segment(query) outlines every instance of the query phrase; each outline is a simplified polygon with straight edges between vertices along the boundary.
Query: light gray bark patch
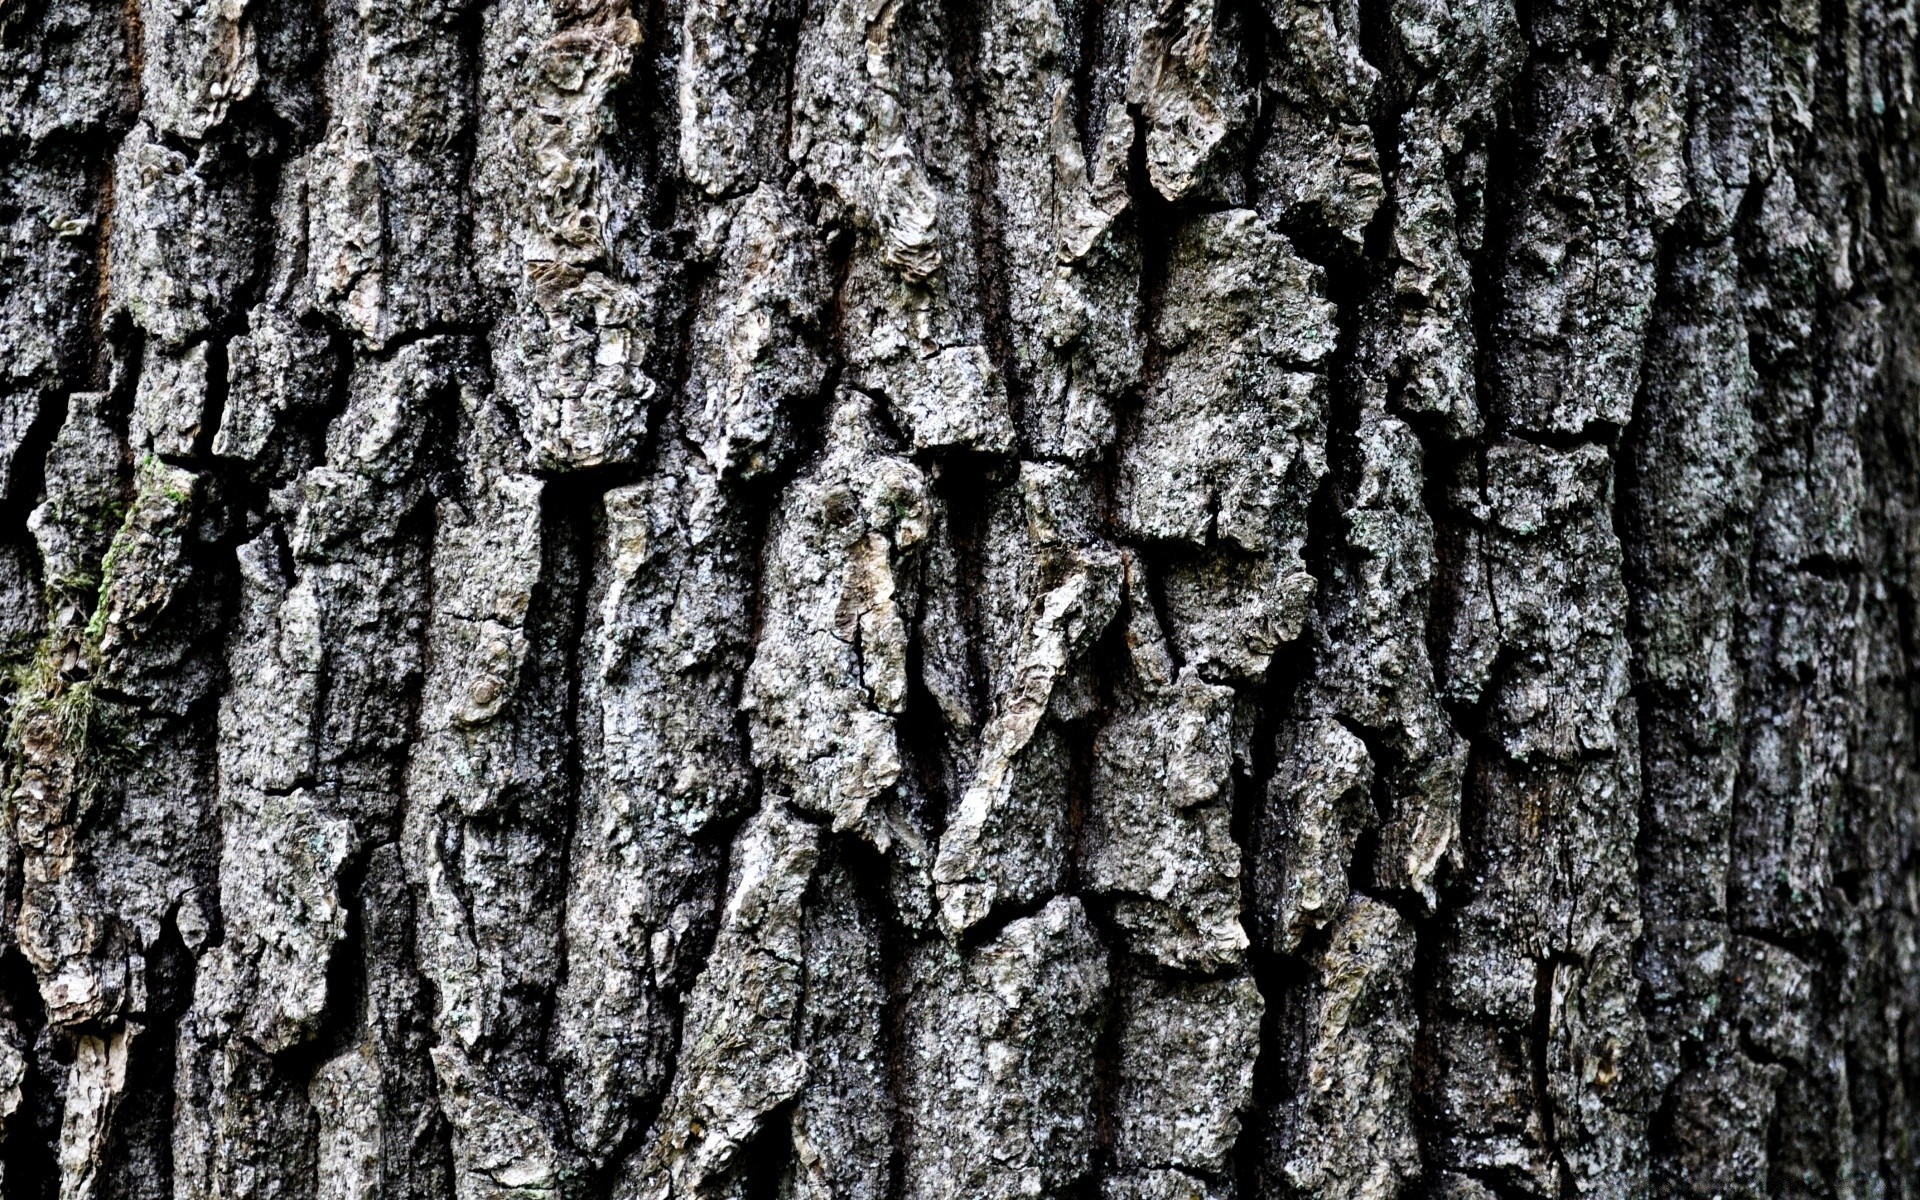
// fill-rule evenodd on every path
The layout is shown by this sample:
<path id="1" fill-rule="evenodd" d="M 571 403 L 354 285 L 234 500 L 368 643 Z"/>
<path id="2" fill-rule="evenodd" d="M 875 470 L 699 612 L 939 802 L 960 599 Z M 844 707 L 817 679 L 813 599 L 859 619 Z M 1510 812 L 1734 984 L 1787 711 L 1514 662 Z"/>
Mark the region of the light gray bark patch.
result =
<path id="1" fill-rule="evenodd" d="M 940 269 L 941 256 L 936 233 L 936 196 L 907 134 L 894 32 L 903 6 L 884 0 L 833 0 L 823 7 L 820 24 L 802 33 L 790 154 L 820 186 L 831 191 L 860 227 L 875 237 L 877 257 L 907 284 L 927 284 Z"/>
<path id="2" fill-rule="evenodd" d="M 199 477 L 148 459 L 140 470 L 133 499 L 102 557 L 50 540 L 43 554 L 52 620 L 15 699 L 10 741 L 19 764 L 10 781 L 11 836 L 19 856 L 18 947 L 35 969 L 48 1021 L 63 1028 L 93 1023 L 112 1037 L 117 1023 L 140 1009 L 141 949 L 155 935 L 171 903 L 186 887 L 182 862 L 192 852 L 190 827 L 170 846 L 153 834 L 182 818 L 178 795 L 148 791 L 149 780 L 122 761 L 175 754 L 165 714 L 186 707 L 200 690 L 176 671 L 185 649 L 176 618 L 191 584 L 192 524 L 203 490 Z M 73 407 L 51 463 L 56 470 L 42 514 L 50 518 L 68 506 L 105 524 L 117 515 L 117 478 L 100 452 L 114 453 L 111 434 L 94 422 L 95 410 L 85 397 Z M 62 565 L 57 551 L 71 548 L 83 556 Z M 175 767 L 183 777 L 193 772 L 184 754 Z M 98 600 L 89 610 L 80 604 L 97 589 Z"/>
<path id="3" fill-rule="evenodd" d="M 482 281 L 503 291 L 506 302 L 491 335 L 500 394 L 516 414 L 539 469 L 556 470 L 629 462 L 637 456 L 650 423 L 664 363 L 657 342 L 666 267 L 648 258 L 643 276 L 630 278 L 611 261 L 617 195 L 606 158 L 610 97 L 629 77 L 641 31 L 623 4 L 583 11 L 548 13 L 545 5 L 507 4 L 487 11 L 479 143 L 502 170 L 494 177 L 476 181 L 478 266 Z"/>
<path id="4" fill-rule="evenodd" d="M 1308 499 L 1326 468 L 1324 445 L 1325 380 L 1314 371 L 1335 343 L 1332 307 L 1320 298 L 1320 274 L 1251 211 L 1239 209 L 1197 217 L 1183 226 L 1175 241 L 1155 333 L 1168 358 L 1144 397 L 1133 437 L 1122 452 L 1118 499 L 1120 527 L 1132 537 L 1200 549 L 1166 563 L 1162 580 L 1176 646 L 1209 679 L 1236 681 L 1260 679 L 1276 647 L 1298 636 L 1315 585 L 1302 560 Z"/>
<path id="5" fill-rule="evenodd" d="M 1333 231 L 1355 250 L 1363 248 L 1366 229 L 1385 197 L 1374 134 L 1369 124 L 1379 100 L 1379 73 L 1363 54 L 1357 4 L 1281 0 L 1264 6 L 1271 18 L 1276 59 L 1272 118 L 1254 167 L 1262 187 L 1262 211 L 1294 224 L 1310 220 Z"/>
<path id="6" fill-rule="evenodd" d="M 50 593 L 62 593 L 52 615 L 62 624 L 84 624 L 91 611 L 80 608 L 97 596 L 101 562 L 122 519 L 124 500 L 119 470 L 122 447 L 108 419 L 111 399 L 106 393 L 82 391 L 68 395 L 66 416 L 44 458 L 44 498 L 28 515 L 26 524 L 40 555 L 42 580 Z"/>
<path id="7" fill-rule="evenodd" d="M 1114 922 L 1125 932 L 1129 947 L 1177 970 L 1206 971 L 1239 964 L 1249 941 L 1241 923 L 1240 848 L 1231 836 L 1231 689 L 1203 683 L 1190 668 L 1177 680 L 1145 685 L 1097 736 L 1090 804 L 1084 831 L 1083 872 L 1088 888 L 1112 901 Z"/>
<path id="8" fill-rule="evenodd" d="M 600 505 L 594 563 L 579 648 L 577 719 L 581 781 L 570 851 L 565 925 L 566 973 L 558 991 L 551 1038 L 576 1147 L 598 1162 L 629 1136 L 636 1105 L 664 1093 L 673 1059 L 675 1010 L 713 927 L 723 861 L 711 835 L 753 802 L 747 748 L 736 703 L 752 648 L 752 544 L 737 512 L 722 503 L 696 449 L 674 436 L 670 454 L 651 478 L 606 492 Z"/>
<path id="9" fill-rule="evenodd" d="M 1242 976 L 1220 980 L 1188 981 L 1135 980 L 1122 1001 L 1113 1106 L 1113 1164 L 1120 1170 L 1172 1167 L 1215 1178 L 1229 1174 L 1229 1157 L 1240 1130 L 1240 1112 L 1250 1104 L 1264 1003 L 1252 979 Z"/>
<path id="10" fill-rule="evenodd" d="M 1539 758 L 1571 762 L 1585 755 L 1614 754 L 1630 748 L 1619 718 L 1628 704 L 1627 649 L 1624 636 L 1626 594 L 1619 577 L 1620 554 L 1611 519 L 1612 461 L 1604 447 L 1587 444 L 1565 452 L 1509 441 L 1488 452 L 1487 500 L 1495 530 L 1489 547 L 1500 634 L 1507 645 L 1520 651 L 1509 677 L 1500 682 L 1493 701 L 1493 720 L 1507 754 L 1520 761 Z M 1583 686 L 1563 687 L 1562 683 L 1577 678 Z"/>
<path id="11" fill-rule="evenodd" d="M 0 492 L 10 487 L 20 448 L 36 420 L 40 417 L 45 398 L 34 390 L 24 390 L 0 396 Z"/>
<path id="12" fill-rule="evenodd" d="M 307 1098 L 281 1077 L 271 1058 L 238 1032 L 227 1015 L 237 1007 L 232 1001 L 202 1004 L 196 986 L 196 1008 L 181 1018 L 176 1089 L 184 1100 L 175 1118 L 172 1147 L 175 1195 L 185 1200 L 222 1200 L 255 1189 L 261 1181 L 313 1178 L 317 1166 L 316 1141 L 319 1128 Z"/>
<path id="13" fill-rule="evenodd" d="M 755 180 L 771 178 L 778 161 L 788 82 L 784 69 L 790 67 L 793 50 L 785 22 L 798 15 L 792 0 L 750 0 L 746 4 L 718 0 L 691 0 L 682 10 L 678 67 L 679 161 L 683 178 L 715 197 L 735 195 L 750 188 Z"/>
<path id="14" fill-rule="evenodd" d="M 208 346 L 203 342 L 191 346 L 176 357 L 157 352 L 144 360 L 132 415 L 130 441 L 140 451 L 183 458 L 191 454 L 200 437 L 208 399 Z"/>
<path id="15" fill-rule="evenodd" d="M 1133 44 L 1125 96 L 1129 109 L 1138 111 L 1144 119 L 1146 171 L 1153 187 L 1168 201 L 1194 198 L 1238 200 L 1233 193 L 1237 181 L 1219 167 L 1227 149 L 1251 116 L 1246 78 L 1239 57 L 1235 14 L 1213 0 L 1176 0 L 1170 3 L 1135 3 L 1127 6 L 1133 19 Z"/>
<path id="16" fill-rule="evenodd" d="M 336 368 L 326 334 L 287 319 L 280 309 L 261 305 L 249 312 L 249 331 L 228 341 L 228 396 L 210 447 L 213 456 L 253 462 L 260 460 L 285 424 L 319 408 L 328 396 Z"/>
<path id="17" fill-rule="evenodd" d="M 309 1087 L 309 1099 L 318 1116 L 316 1165 L 318 1181 L 317 1195 L 324 1200 L 344 1200 L 348 1197 L 365 1194 L 380 1186 L 384 1130 L 378 1095 L 380 1069 L 377 1046 L 363 1043 L 317 1067 Z"/>
<path id="18" fill-rule="evenodd" d="M 65 1106 L 59 1137 L 60 1193 L 63 1199 L 90 1200 L 97 1194 L 104 1170 L 114 1114 L 125 1092 L 128 1053 L 135 1031 L 123 1024 L 107 1037 L 91 1034 L 76 1038 L 74 1057 L 65 1082 Z"/>
<path id="19" fill-rule="evenodd" d="M 1538 156 L 1536 172 L 1521 206 L 1514 254 L 1503 262 L 1501 284 L 1506 298 L 1491 327 L 1498 348 L 1492 378 L 1497 415 L 1517 428 L 1551 434 L 1579 434 L 1595 423 L 1623 426 L 1631 419 L 1645 329 L 1653 301 L 1655 235 L 1686 202 L 1677 144 L 1683 131 L 1668 44 L 1650 31 L 1629 69 L 1610 73 L 1573 63 L 1550 65 L 1532 80 L 1531 99 L 1538 113 L 1531 148 Z M 1652 18 L 1630 8 L 1618 15 L 1622 25 Z"/>
<path id="20" fill-rule="evenodd" d="M 1748 590 L 1757 437 L 1748 397 L 1755 386 L 1747 323 L 1732 290 L 1734 246 L 1684 251 L 1662 267 L 1661 303 L 1649 341 L 1645 394 L 1663 402 L 1649 407 L 1629 451 L 1638 485 L 1623 504 L 1623 546 L 1629 575 L 1633 640 L 1642 687 L 1644 787 L 1640 892 L 1648 928 L 1635 968 L 1648 987 L 1646 1000 L 1656 1096 L 1674 1097 L 1677 1119 L 1700 1124 L 1686 1139 L 1685 1157 L 1736 1140 L 1735 1125 L 1690 1113 L 1704 1091 L 1752 1091 L 1768 1073 L 1732 1063 L 1727 1056 L 1740 1054 L 1721 1015 L 1730 962 L 1726 904 L 1739 754 L 1737 746 L 1742 685 L 1735 631 Z M 1698 1174 L 1699 1162 L 1656 1161 L 1656 1179 Z M 1740 1180 L 1754 1195 L 1755 1161 L 1708 1175 Z M 1711 1046 L 1706 1065 L 1688 1065 L 1689 1051 Z"/>
<path id="21" fill-rule="evenodd" d="M 1264 679 L 1278 649 L 1301 636 L 1318 583 L 1293 553 L 1250 558 L 1217 548 L 1193 556 L 1168 556 L 1163 569 L 1162 593 L 1173 640 L 1183 661 L 1194 664 L 1206 678 L 1242 685 Z"/>
<path id="22" fill-rule="evenodd" d="M 654 315 L 649 297 L 598 272 L 554 263 L 530 263 L 527 269 L 527 304 L 522 314 L 503 324 L 497 336 L 496 357 L 502 372 L 503 392 L 536 447 L 536 462 L 544 468 L 586 467 L 629 461 L 636 455 L 647 429 L 657 384 L 644 370 L 653 339 L 650 327 Z"/>
<path id="23" fill-rule="evenodd" d="M 1003 559 L 987 583 L 1001 650 L 991 663 L 992 709 L 982 728 L 964 789 L 949 813 L 932 870 L 941 923 L 956 938 L 1001 909 L 1027 907 L 1058 889 L 1067 860 L 1069 830 L 1063 725 L 1074 718 L 1076 670 L 1118 612 L 1122 572 L 1119 555 L 1108 543 L 1088 535 L 1088 482 L 1079 471 L 1056 465 L 1025 463 L 1020 468 L 1018 501 L 1011 497 L 995 516 L 991 534 Z"/>
<path id="24" fill-rule="evenodd" d="M 1381 777 L 1375 803 L 1383 810 L 1370 886 L 1389 893 L 1414 895 L 1429 910 L 1437 903 L 1437 883 L 1443 863 L 1458 864 L 1461 779 L 1468 753 L 1440 701 L 1428 641 L 1427 615 L 1434 593 L 1435 527 L 1425 507 L 1426 457 L 1411 428 L 1395 418 L 1364 419 L 1359 434 L 1359 479 L 1345 516 L 1349 565 L 1325 598 L 1323 642 L 1328 660 L 1318 676 L 1333 709 L 1377 740 L 1387 759 L 1374 765 Z"/>
<path id="25" fill-rule="evenodd" d="M 138 7 L 142 46 L 144 109 L 157 129 L 170 136 L 198 141 L 224 122 L 233 106 L 246 102 L 261 81 L 254 24 L 247 11 L 249 0 L 191 0 L 187 3 L 141 3 Z"/>
<path id="26" fill-rule="evenodd" d="M 538 1031 L 541 1000 L 560 973 L 559 881 L 553 858 L 563 831 L 564 712 L 553 712 L 554 691 L 540 687 L 547 664 L 529 659 L 552 649 L 531 644 L 541 634 L 529 612 L 552 550 L 543 545 L 542 483 L 526 475 L 500 475 L 482 480 L 464 506 L 444 501 L 436 524 L 434 609 L 426 631 L 430 659 L 407 779 L 407 805 L 401 843 L 418 910 L 415 957 L 435 997 L 433 1065 L 448 1096 L 457 1195 L 477 1198 L 553 1193 L 574 1167 L 540 1120 L 547 1064 L 543 1048 L 529 1053 L 524 1044 Z M 556 581 L 548 579 L 544 597 L 550 604 Z"/>
<path id="27" fill-rule="evenodd" d="M 453 1193 L 457 1200 L 537 1200 L 558 1195 L 562 1169 L 543 1125 L 493 1095 L 472 1063 L 453 1046 L 435 1046 L 432 1056 L 443 1097 L 441 1108 L 453 1129 L 454 1160 Z"/>
<path id="28" fill-rule="evenodd" d="M 341 14 L 328 59 L 329 122 L 309 159 L 308 275 L 314 303 L 372 348 L 381 348 L 402 332 L 459 323 L 472 314 L 474 285 L 463 234 L 468 224 L 462 151 L 473 136 L 474 64 L 466 60 L 459 29 L 469 5 L 462 0 L 377 0 Z"/>
<path id="29" fill-rule="evenodd" d="M 388 842 L 369 851 L 349 900 L 357 922 L 343 975 L 361 981 L 354 1013 L 334 1013 L 336 1034 L 326 1050 L 338 1050 L 312 1068 L 305 1094 L 314 1116 L 313 1168 L 318 1200 L 351 1200 L 369 1193 L 416 1198 L 452 1195 L 465 1184 L 456 1180 L 448 1151 L 448 1121 L 458 1106 L 450 1087 L 443 1091 L 431 1061 L 429 1042 L 434 1038 L 425 983 L 414 965 L 415 921 L 399 845 Z"/>
<path id="30" fill-rule="evenodd" d="M 265 531 L 242 552 L 241 618 L 227 653 L 231 684 L 221 707 L 219 900 L 224 938 L 201 955 L 180 1042 L 181 1077 L 211 1082 L 184 1092 L 175 1125 L 176 1160 L 192 1162 L 188 1196 L 224 1196 L 255 1171 L 271 1177 L 314 1161 L 316 1121 L 304 1079 L 289 1078 L 272 1055 L 307 1045 L 333 1010 L 328 963 L 342 951 L 351 900 L 343 891 L 346 868 L 399 823 L 405 749 L 419 685 L 430 548 L 418 523 L 434 453 L 428 434 L 455 409 L 465 344 L 457 338 L 416 340 L 383 359 L 361 359 L 349 383 L 348 403 L 327 430 L 326 459 L 292 483 L 285 532 Z"/>
<path id="31" fill-rule="evenodd" d="M 1398 1195 L 1420 1177 L 1421 1158 L 1414 1123 L 1415 1046 L 1418 1023 L 1411 996 L 1414 933 L 1391 907 L 1358 895 L 1342 907 L 1326 944 L 1312 957 L 1316 984 L 1307 1003 L 1304 1050 L 1299 1089 L 1278 1115 L 1275 1150 L 1287 1183 L 1301 1193 L 1339 1200 L 1371 1200 Z"/>
<path id="32" fill-rule="evenodd" d="M 1214 538 L 1256 555 L 1274 550 L 1301 515 L 1284 512 L 1296 468 L 1304 476 L 1306 491 L 1325 469 L 1318 434 L 1323 418 L 1322 384 L 1309 373 L 1334 348 L 1333 307 L 1321 298 L 1321 274 L 1248 209 L 1201 216 L 1183 227 L 1174 244 L 1165 296 L 1154 331 L 1169 360 L 1144 400 L 1137 438 L 1123 454 L 1121 522 L 1138 537 L 1206 545 Z"/>
<path id="33" fill-rule="evenodd" d="M 936 511 L 922 470 L 890 450 L 873 419 L 870 398 L 850 389 L 842 392 L 829 415 L 825 455 L 784 497 L 768 539 L 765 616 L 742 703 L 753 731 L 753 758 L 802 810 L 828 819 L 836 831 L 856 830 L 884 851 L 895 838 L 884 811 L 902 771 L 896 724 L 907 700 L 907 620 L 914 603 L 912 566 L 929 535 Z"/>
<path id="34" fill-rule="evenodd" d="M 1408 3 L 1392 5 L 1391 18 L 1400 53 L 1401 84 L 1410 94 L 1392 143 L 1399 162 L 1388 183 L 1395 211 L 1393 280 L 1398 318 L 1390 352 L 1401 404 L 1408 413 L 1434 413 L 1453 438 L 1470 438 L 1480 431 L 1472 266 L 1487 238 L 1489 157 L 1500 114 L 1527 53 L 1514 5 L 1498 0 L 1481 4 Z"/>
<path id="35" fill-rule="evenodd" d="M 1222 1200 L 1234 1194 L 1225 1184 L 1175 1169 L 1156 1169 L 1145 1171 L 1109 1174 L 1102 1180 L 1100 1196 L 1105 1200 Z"/>
<path id="36" fill-rule="evenodd" d="M 116 155 L 113 176 L 116 215 L 111 228 L 107 276 L 110 302 L 167 349 L 177 349 L 208 333 L 231 314 L 252 271 L 252 255 L 248 252 L 255 199 L 252 173 L 235 169 L 231 151 L 208 143 L 189 153 L 169 143 L 143 122 L 129 132 Z"/>
<path id="37" fill-rule="evenodd" d="M 798 55 L 789 155 L 831 202 L 829 211 L 857 232 L 848 281 L 843 289 L 841 332 L 849 367 L 846 381 L 885 398 L 913 449 L 964 448 L 997 453 L 1011 450 L 1014 432 L 1004 382 L 984 343 L 981 315 L 967 287 L 980 264 L 962 204 L 965 184 L 945 195 L 937 191 L 930 171 L 940 166 L 949 177 L 968 169 L 959 155 L 931 163 L 915 141 L 936 139 L 933 129 L 909 129 L 915 114 L 958 135 L 952 79 L 941 60 L 915 39 L 932 34 L 921 11 L 886 0 L 833 0 L 802 34 Z"/>
<path id="38" fill-rule="evenodd" d="M 1113 404 L 1139 377 L 1143 347 L 1135 334 L 1140 308 L 1138 233 L 1124 215 L 1130 203 L 1124 178 L 1134 131 L 1131 117 L 1118 105 L 1105 114 L 1105 134 L 1090 158 L 1080 143 L 1073 79 L 1069 71 L 1069 22 L 1080 14 L 1051 0 L 1004 0 L 982 6 L 977 69 L 987 82 L 980 121 L 991 148 L 989 162 L 1003 257 L 1012 369 L 1026 391 L 1019 429 L 1026 452 L 1037 457 L 1089 458 L 1102 452 L 1115 438 Z"/>
<path id="39" fill-rule="evenodd" d="M 98 210 L 98 172 L 111 168 L 51 153 L 44 162 L 22 162 L 9 172 L 1 193 L 10 207 L 0 218 L 0 267 L 10 284 L 0 295 L 0 375 L 9 391 L 92 389 L 98 382 L 65 377 L 92 333 L 99 280 L 97 245 L 103 231 Z"/>
<path id="40" fill-rule="evenodd" d="M 800 1054 L 805 950 L 803 903 L 818 866 L 821 834 L 818 828 L 786 811 L 775 797 L 742 830 L 735 842 L 730 885 L 718 935 L 706 967 L 688 999 L 676 1076 L 656 1124 L 651 1144 L 636 1168 L 624 1175 L 614 1194 L 622 1199 L 652 1200 L 733 1193 L 721 1177 L 745 1167 L 741 1154 L 775 1110 L 796 1096 L 808 1078 L 808 1061 Z"/>
<path id="41" fill-rule="evenodd" d="M 51 619 L 34 661 L 17 680 L 11 733 L 18 766 L 11 781 L 9 847 L 17 857 L 16 948 L 33 967 L 45 1021 L 74 1040 L 63 1091 L 56 1165 L 63 1195 L 111 1194 L 124 1177 L 117 1145 L 151 1143 L 149 1114 L 125 1105 L 135 1095 L 150 1104 L 153 1066 L 164 1064 L 166 1044 L 146 1032 L 171 1020 L 173 997 L 150 994 L 150 959 L 176 964 L 175 948 L 157 945 L 204 880 L 212 853 L 200 799 L 211 789 L 208 729 L 195 715 L 207 712 L 215 683 L 207 671 L 219 573 L 206 569 L 201 523 L 207 513 L 208 478 L 144 456 L 134 473 L 133 494 L 103 557 L 81 565 L 96 574 L 49 581 Z M 107 529 L 119 513 L 117 486 L 104 496 L 108 507 L 87 515 L 85 450 L 76 461 L 50 457 L 50 466 L 75 473 L 51 478 L 49 505 L 94 517 Z M 91 402 L 70 406 L 71 435 L 100 434 Z M 118 479 L 105 462 L 93 459 L 99 482 Z M 117 453 L 111 436 L 91 448 Z"/>
<path id="42" fill-rule="evenodd" d="M 1262 827 L 1274 831 L 1260 847 L 1254 882 L 1262 919 L 1268 926 L 1275 951 L 1296 953 L 1309 933 L 1322 929 L 1346 911 L 1354 882 L 1348 878 L 1359 837 L 1379 823 L 1372 797 L 1375 766 L 1364 743 L 1336 720 L 1324 717 L 1286 723 L 1278 735 L 1275 756 L 1278 767 L 1268 785 L 1269 814 Z"/>
<path id="43" fill-rule="evenodd" d="M 1107 1000 L 1108 961 L 1079 900 L 1061 896 L 1033 915 L 1012 921 L 992 939 L 966 952 L 937 941 L 917 950 L 908 964 L 913 986 L 905 1016 L 907 1079 L 903 1113 L 904 1195 L 910 1200 L 966 1196 L 998 1200 L 1063 1191 L 1087 1173 L 1092 1163 L 1095 1047 Z"/>
<path id="44" fill-rule="evenodd" d="M 30 12 L 17 8 L 6 15 L 9 37 L 0 53 L 0 128 L 8 138 L 42 142 L 62 134 L 86 134 L 131 119 L 129 22 L 124 11 L 112 6 L 47 5 Z"/>
<path id="45" fill-rule="evenodd" d="M 1630 1194 L 1645 1171 L 1645 1025 L 1636 1005 L 1613 984 L 1630 976 L 1630 954 L 1642 928 L 1630 840 L 1637 827 L 1638 731 L 1628 679 L 1624 589 L 1612 516 L 1612 457 L 1598 444 L 1559 450 L 1516 441 L 1489 448 L 1485 489 L 1489 528 L 1485 550 L 1506 669 L 1494 678 L 1486 728 L 1503 752 L 1483 765 L 1478 776 L 1480 845 L 1467 859 L 1476 892 L 1454 915 L 1441 994 L 1465 1024 L 1449 1027 L 1442 1069 L 1457 1162 L 1547 1187 L 1565 1172 L 1609 1194 Z M 1507 866 L 1496 874 L 1481 867 L 1497 854 Z"/>
<path id="46" fill-rule="evenodd" d="M 810 1066 L 789 1126 L 793 1155 L 790 1174 L 780 1181 L 780 1195 L 798 1200 L 884 1200 L 891 1190 L 895 1173 L 892 1149 L 896 1136 L 888 1042 L 897 1013 L 891 1011 L 884 918 L 875 913 L 844 861 L 825 867 L 805 913 L 805 992 L 802 1008 L 802 1051 Z"/>
<path id="47" fill-rule="evenodd" d="M 716 259 L 715 303 L 703 309 L 691 332 L 690 375 L 685 387 L 694 416 L 688 436 L 700 446 L 713 473 L 728 479 L 752 479 L 784 466 L 794 451 L 796 410 L 817 396 L 827 369 L 821 326 L 830 288 L 820 245 L 791 197 L 765 183 L 743 199 L 711 211 L 712 230 L 702 230 Z"/>

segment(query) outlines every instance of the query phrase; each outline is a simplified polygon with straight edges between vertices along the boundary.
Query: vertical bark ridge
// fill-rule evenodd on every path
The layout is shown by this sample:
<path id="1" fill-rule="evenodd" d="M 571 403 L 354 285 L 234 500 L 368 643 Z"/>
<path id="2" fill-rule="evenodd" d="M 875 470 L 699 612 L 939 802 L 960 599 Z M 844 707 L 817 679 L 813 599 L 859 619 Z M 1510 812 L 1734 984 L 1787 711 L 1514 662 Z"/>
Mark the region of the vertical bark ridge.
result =
<path id="1" fill-rule="evenodd" d="M 9 163 L 0 195 L 7 230 L 4 345 L 4 438 L 0 438 L 8 513 L 5 556 L 0 565 L 6 612 L 4 644 L 10 729 L 22 725 L 23 680 L 48 635 L 47 574 L 28 519 L 59 468 L 54 446 L 72 405 L 67 396 L 106 388 L 109 371 L 102 330 L 107 282 L 104 262 L 110 226 L 114 146 L 138 108 L 125 14 L 109 6 L 64 13 L 12 11 L 0 25 L 0 61 L 4 61 L 5 117 L 0 119 L 0 153 Z M 9 1128 L 18 1125 L 23 1136 L 6 1144 L 0 1186 L 50 1196 L 57 1177 L 53 1145 L 60 1125 L 66 1068 L 57 1053 L 37 975 L 16 934 L 10 933 L 3 1040 Z M 8 820 L 4 914 L 10 931 L 30 904 L 23 870 L 33 851 Z"/>

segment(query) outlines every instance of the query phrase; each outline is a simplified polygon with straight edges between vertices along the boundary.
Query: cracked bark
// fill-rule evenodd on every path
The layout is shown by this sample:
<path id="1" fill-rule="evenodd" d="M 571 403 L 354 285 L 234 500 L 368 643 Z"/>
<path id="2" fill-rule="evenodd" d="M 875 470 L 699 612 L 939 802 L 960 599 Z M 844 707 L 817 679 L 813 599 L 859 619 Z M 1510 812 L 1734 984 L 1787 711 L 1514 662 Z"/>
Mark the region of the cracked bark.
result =
<path id="1" fill-rule="evenodd" d="M 1848 1197 L 1920 1193 L 1920 578 L 1920 15 L 1900 0 L 729 0 L 13 0 L 0 10 L 0 685 L 7 712 L 0 882 L 0 1194 L 30 1200 L 652 1200 L 687 1198 Z"/>

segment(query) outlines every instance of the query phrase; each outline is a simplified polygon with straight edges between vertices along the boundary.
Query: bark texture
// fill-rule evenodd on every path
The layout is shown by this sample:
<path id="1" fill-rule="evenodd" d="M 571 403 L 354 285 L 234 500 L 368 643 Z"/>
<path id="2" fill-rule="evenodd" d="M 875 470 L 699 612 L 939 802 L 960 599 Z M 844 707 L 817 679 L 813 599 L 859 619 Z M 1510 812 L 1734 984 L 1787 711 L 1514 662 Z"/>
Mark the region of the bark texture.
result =
<path id="1" fill-rule="evenodd" d="M 6 667 L 4 921 L 0 921 L 0 1189 L 9 1200 L 1337 1200 L 1920 1196 L 1920 113 L 1914 0 L 0 0 L 0 666 Z"/>

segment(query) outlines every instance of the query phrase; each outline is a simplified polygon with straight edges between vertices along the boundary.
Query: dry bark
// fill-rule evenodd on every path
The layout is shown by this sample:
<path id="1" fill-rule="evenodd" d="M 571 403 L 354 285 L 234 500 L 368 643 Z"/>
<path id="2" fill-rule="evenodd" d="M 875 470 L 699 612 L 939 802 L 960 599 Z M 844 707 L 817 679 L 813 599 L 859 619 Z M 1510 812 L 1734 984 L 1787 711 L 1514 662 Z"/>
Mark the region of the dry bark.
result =
<path id="1" fill-rule="evenodd" d="M 0 1191 L 11 1200 L 1186 1200 L 1190 1198 L 1887 1197 L 1920 1195 L 1920 102 L 1911 0 L 37 0 L 0 0 L 0 662 L 7 715 L 0 967 Z"/>

